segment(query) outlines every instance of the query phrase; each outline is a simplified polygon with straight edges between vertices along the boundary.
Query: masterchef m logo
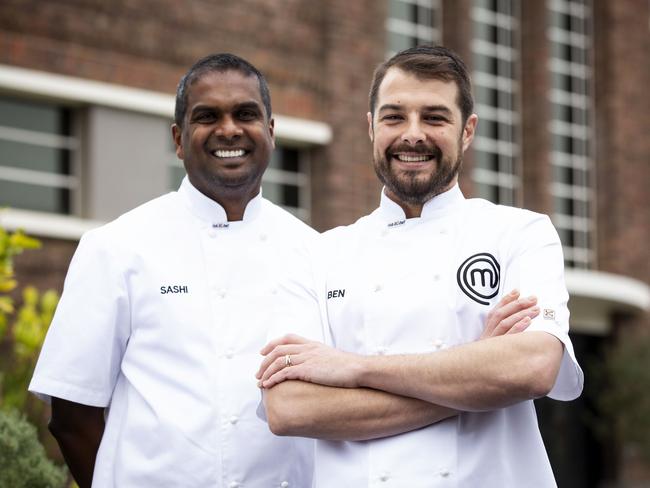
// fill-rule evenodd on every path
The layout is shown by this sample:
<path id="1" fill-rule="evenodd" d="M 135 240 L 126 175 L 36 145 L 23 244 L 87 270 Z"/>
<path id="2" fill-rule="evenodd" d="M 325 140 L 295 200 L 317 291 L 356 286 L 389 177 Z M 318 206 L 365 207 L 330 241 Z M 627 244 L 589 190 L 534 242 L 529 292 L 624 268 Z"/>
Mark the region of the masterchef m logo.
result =
<path id="1" fill-rule="evenodd" d="M 500 281 L 500 266 L 495 257 L 489 253 L 477 253 L 466 259 L 459 267 L 457 273 L 457 282 L 462 291 L 470 298 L 480 304 L 485 305 L 489 305 L 489 300 L 497 295 Z"/>

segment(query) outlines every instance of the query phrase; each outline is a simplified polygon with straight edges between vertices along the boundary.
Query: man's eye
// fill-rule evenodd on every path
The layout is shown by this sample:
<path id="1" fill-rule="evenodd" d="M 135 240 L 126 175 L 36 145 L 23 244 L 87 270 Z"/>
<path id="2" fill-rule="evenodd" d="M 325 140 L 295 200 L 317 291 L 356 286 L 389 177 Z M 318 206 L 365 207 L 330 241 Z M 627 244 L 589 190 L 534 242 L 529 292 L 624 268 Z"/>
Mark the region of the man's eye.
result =
<path id="1" fill-rule="evenodd" d="M 254 111 L 250 110 L 243 110 L 239 112 L 238 111 L 238 115 L 241 120 L 252 120 L 256 118 L 258 114 Z"/>
<path id="2" fill-rule="evenodd" d="M 425 116 L 425 120 L 430 122 L 441 123 L 446 121 L 446 120 L 443 116 L 435 115 Z"/>
<path id="3" fill-rule="evenodd" d="M 387 121 L 398 121 L 402 119 L 403 118 L 399 115 L 395 114 L 389 114 L 382 117 L 382 120 Z"/>
<path id="4" fill-rule="evenodd" d="M 197 114 L 194 118 L 194 120 L 199 123 L 206 123 L 211 122 L 215 119 L 215 115 L 213 113 L 207 112 Z"/>

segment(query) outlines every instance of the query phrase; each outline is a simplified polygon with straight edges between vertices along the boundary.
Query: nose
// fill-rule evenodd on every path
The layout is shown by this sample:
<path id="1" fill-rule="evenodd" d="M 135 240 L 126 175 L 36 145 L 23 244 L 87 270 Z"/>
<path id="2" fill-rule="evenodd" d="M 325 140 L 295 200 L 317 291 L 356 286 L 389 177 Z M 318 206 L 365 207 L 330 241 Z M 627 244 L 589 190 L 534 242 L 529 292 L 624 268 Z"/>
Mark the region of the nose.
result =
<path id="1" fill-rule="evenodd" d="M 241 127 L 233 117 L 229 116 L 224 116 L 215 127 L 214 132 L 216 136 L 228 139 L 232 139 L 241 136 L 243 132 Z"/>
<path id="2" fill-rule="evenodd" d="M 413 146 L 419 143 L 424 143 L 426 136 L 422 128 L 421 122 L 418 117 L 410 117 L 407 122 L 407 124 L 402 135 L 402 141 L 407 143 Z"/>

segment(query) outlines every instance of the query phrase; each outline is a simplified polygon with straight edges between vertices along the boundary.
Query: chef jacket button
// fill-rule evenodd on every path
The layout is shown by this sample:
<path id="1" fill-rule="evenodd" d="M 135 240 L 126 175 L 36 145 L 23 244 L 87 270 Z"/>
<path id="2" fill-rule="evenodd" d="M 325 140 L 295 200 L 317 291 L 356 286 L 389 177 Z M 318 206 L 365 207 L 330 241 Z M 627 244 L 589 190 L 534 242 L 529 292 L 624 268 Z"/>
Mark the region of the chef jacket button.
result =
<path id="1" fill-rule="evenodd" d="M 263 233 L 259 235 L 260 242 L 261 241 L 263 242 L 266 241 L 268 237 L 267 234 Z"/>
<path id="2" fill-rule="evenodd" d="M 384 237 L 388 235 L 388 231 L 387 229 L 383 229 L 380 235 L 382 236 L 380 237 Z"/>
<path id="3" fill-rule="evenodd" d="M 434 281 L 438 281 L 440 280 L 440 276 L 439 274 L 435 274 L 433 277 Z"/>
<path id="4" fill-rule="evenodd" d="M 436 339 L 433 344 L 436 349 L 440 349 L 444 347 L 444 344 L 442 340 L 438 339 Z"/>
<path id="5" fill-rule="evenodd" d="M 380 284 L 376 284 L 373 291 L 378 292 L 382 290 L 382 285 Z"/>
<path id="6" fill-rule="evenodd" d="M 232 481 L 229 485 L 229 488 L 237 488 L 241 486 L 241 484 L 240 483 L 236 481 Z"/>
<path id="7" fill-rule="evenodd" d="M 447 477 L 451 474 L 449 470 L 444 469 L 442 470 L 439 473 L 441 477 Z"/>
<path id="8" fill-rule="evenodd" d="M 234 425 L 237 424 L 238 420 L 239 420 L 238 416 L 234 415 L 232 415 L 229 419 L 230 424 Z"/>
<path id="9" fill-rule="evenodd" d="M 288 481 L 282 481 L 280 485 L 281 488 L 288 488 L 290 485 Z"/>
<path id="10" fill-rule="evenodd" d="M 379 478 L 380 480 L 380 481 L 384 482 L 388 481 L 388 480 L 390 477 L 389 473 L 385 472 L 381 474 Z"/>
<path id="11" fill-rule="evenodd" d="M 278 291 L 279 290 L 275 287 L 274 286 L 271 290 L 271 294 L 273 295 L 277 295 Z"/>
<path id="12" fill-rule="evenodd" d="M 227 295 L 227 290 L 223 288 L 222 288 L 218 290 L 217 293 L 220 298 L 225 298 Z"/>
<path id="13" fill-rule="evenodd" d="M 227 350 L 224 356 L 228 359 L 232 359 L 234 355 L 233 351 L 230 349 L 228 350 Z"/>
<path id="14" fill-rule="evenodd" d="M 441 235 L 446 235 L 448 232 L 448 230 L 444 228 L 443 229 L 439 229 L 441 230 L 439 231 Z"/>
<path id="15" fill-rule="evenodd" d="M 387 347 L 381 347 L 377 348 L 377 354 L 380 355 L 385 355 L 387 353 L 388 349 Z"/>
<path id="16" fill-rule="evenodd" d="M 207 232 L 209 237 L 214 238 L 217 236 L 217 232 L 216 230 L 211 228 L 211 229 L 207 230 L 209 231 Z"/>

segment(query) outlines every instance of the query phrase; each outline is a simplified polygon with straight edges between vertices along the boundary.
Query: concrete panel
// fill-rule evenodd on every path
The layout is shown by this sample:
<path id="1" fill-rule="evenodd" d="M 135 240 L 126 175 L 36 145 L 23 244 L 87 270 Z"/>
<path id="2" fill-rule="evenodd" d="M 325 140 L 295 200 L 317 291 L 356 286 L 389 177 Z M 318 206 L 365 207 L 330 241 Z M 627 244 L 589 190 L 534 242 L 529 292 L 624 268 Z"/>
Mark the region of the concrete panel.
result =
<path id="1" fill-rule="evenodd" d="M 162 118 L 102 107 L 95 106 L 88 109 L 82 166 L 83 189 L 81 213 L 82 217 L 101 220 L 111 220 L 128 210 L 168 191 L 168 161 L 172 152 L 170 122 Z"/>

